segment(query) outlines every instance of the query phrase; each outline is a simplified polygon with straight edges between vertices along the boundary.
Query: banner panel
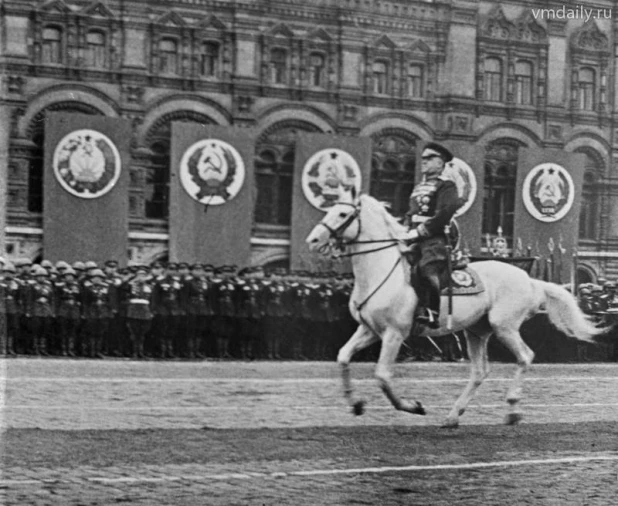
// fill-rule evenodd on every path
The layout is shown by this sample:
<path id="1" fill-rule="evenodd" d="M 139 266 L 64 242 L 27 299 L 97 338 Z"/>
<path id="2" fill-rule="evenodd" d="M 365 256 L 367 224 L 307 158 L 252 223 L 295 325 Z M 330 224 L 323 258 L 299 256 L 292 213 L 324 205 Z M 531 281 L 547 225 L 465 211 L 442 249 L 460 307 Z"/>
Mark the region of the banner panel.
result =
<path id="1" fill-rule="evenodd" d="M 43 241 L 44 258 L 53 261 L 64 260 L 69 262 L 94 260 L 99 263 L 109 259 L 117 260 L 121 266 L 126 265 L 128 257 L 128 198 L 131 128 L 130 122 L 123 119 L 61 112 L 48 114 L 45 125 Z"/>
<path id="2" fill-rule="evenodd" d="M 342 263 L 323 258 L 309 251 L 305 243 L 306 237 L 336 200 L 338 184 L 353 185 L 362 192 L 369 192 L 372 142 L 369 137 L 341 137 L 333 135 L 299 133 L 296 144 L 293 192 L 293 206 L 290 255 L 290 269 L 317 271 L 333 270 L 338 271 L 349 270 L 349 261 Z"/>
<path id="3" fill-rule="evenodd" d="M 552 281 L 565 283 L 569 281 L 572 254 L 578 243 L 580 206 L 581 202 L 585 155 L 556 150 L 526 149 L 519 149 L 514 228 L 514 244 L 521 240 L 524 250 L 530 248 L 533 255 L 538 255 L 550 261 L 547 265 L 548 272 L 544 275 Z"/>
<path id="4" fill-rule="evenodd" d="M 251 257 L 251 236 L 255 197 L 253 161 L 254 155 L 254 136 L 251 130 L 211 125 L 202 125 L 173 122 L 172 127 L 170 202 L 170 260 L 194 263 L 210 263 L 216 266 L 226 265 L 249 266 Z"/>

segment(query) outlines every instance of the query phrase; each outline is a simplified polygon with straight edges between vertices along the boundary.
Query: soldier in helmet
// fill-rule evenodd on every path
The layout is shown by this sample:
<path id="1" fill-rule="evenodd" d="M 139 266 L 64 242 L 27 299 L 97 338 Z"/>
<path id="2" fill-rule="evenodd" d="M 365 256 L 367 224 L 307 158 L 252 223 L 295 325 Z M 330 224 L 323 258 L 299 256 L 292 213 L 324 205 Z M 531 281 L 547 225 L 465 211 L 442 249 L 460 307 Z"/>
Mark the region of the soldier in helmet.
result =
<path id="1" fill-rule="evenodd" d="M 83 285 L 84 318 L 85 322 L 85 334 L 88 340 L 87 345 L 87 354 L 92 358 L 103 358 L 104 339 L 107 335 L 110 320 L 113 315 L 114 302 L 112 292 L 108 283 L 106 282 L 104 272 L 100 269 L 96 268 L 89 271 L 89 278 Z"/>
<path id="2" fill-rule="evenodd" d="M 261 331 L 261 321 L 265 311 L 262 295 L 262 286 L 260 280 L 263 274 L 263 269 L 259 268 L 247 268 L 239 273 L 240 277 L 237 283 L 237 315 L 240 339 L 239 340 L 241 358 L 246 359 L 253 359 L 257 358 L 259 352 L 258 348 Z"/>
<path id="3" fill-rule="evenodd" d="M 181 294 L 183 287 L 183 283 L 179 276 L 177 263 L 169 263 L 167 268 L 166 275 L 155 282 L 153 291 L 152 304 L 152 309 L 155 316 L 155 322 L 159 346 L 160 358 L 175 358 L 174 348 L 180 348 L 185 343 L 180 341 L 183 336 L 179 336 L 180 323 L 184 312 L 181 306 Z"/>
<path id="4" fill-rule="evenodd" d="M 410 262 L 417 268 L 419 281 L 417 285 L 424 310 L 417 315 L 418 322 L 431 328 L 439 328 L 440 294 L 440 278 L 447 266 L 448 253 L 447 244 L 448 239 L 445 233 L 445 227 L 449 225 L 455 213 L 463 203 L 459 196 L 456 184 L 443 176 L 445 165 L 453 159 L 451 152 L 442 145 L 433 142 L 426 145 L 422 153 L 422 181 L 416 185 L 410 197 L 410 208 L 405 217 L 404 224 L 410 228 L 405 240 L 410 244 Z"/>
<path id="5" fill-rule="evenodd" d="M 212 281 L 216 301 L 215 308 L 215 327 L 213 330 L 216 335 L 216 357 L 225 359 L 232 357 L 230 344 L 232 339 L 236 334 L 236 309 L 237 294 L 236 292 L 237 284 L 234 278 L 235 270 L 234 266 L 224 266 L 216 270 Z"/>
<path id="6" fill-rule="evenodd" d="M 87 280 L 86 272 L 86 268 L 84 262 L 78 261 L 77 261 L 72 264 L 72 267 L 75 271 L 77 275 L 78 281 L 80 284 Z"/>
<path id="7" fill-rule="evenodd" d="M 62 271 L 62 275 L 61 282 L 55 284 L 56 317 L 58 322 L 60 338 L 60 348 L 62 356 L 69 356 L 74 357 L 76 353 L 76 349 L 77 333 L 81 317 L 82 303 L 82 290 L 80 285 L 77 281 L 77 276 L 75 271 L 70 266 Z"/>
<path id="8" fill-rule="evenodd" d="M 135 277 L 126 281 L 124 291 L 126 299 L 127 325 L 129 329 L 132 347 L 131 356 L 134 358 L 145 358 L 144 347 L 146 336 L 150 329 L 152 324 L 153 315 L 151 308 L 154 281 L 149 274 L 149 268 L 143 265 L 136 267 Z"/>
<path id="9" fill-rule="evenodd" d="M 6 262 L 2 267 L 2 278 L 0 281 L 0 317 L 2 321 L 3 334 L 0 338 L 6 335 L 6 340 L 3 344 L 1 352 L 6 353 L 7 356 L 15 356 L 17 347 L 21 347 L 20 336 L 20 318 L 22 313 L 21 288 L 21 282 L 16 276 L 17 272 L 15 267 L 11 262 Z"/>
<path id="10" fill-rule="evenodd" d="M 278 359 L 282 358 L 282 343 L 285 336 L 288 320 L 290 313 L 288 309 L 288 289 L 280 273 L 274 271 L 265 273 L 264 286 L 265 314 L 264 323 L 264 333 L 266 341 L 267 355 L 267 359 Z"/>
<path id="11" fill-rule="evenodd" d="M 32 333 L 33 343 L 33 351 L 35 355 L 48 355 L 48 343 L 51 332 L 51 328 L 55 305 L 54 290 L 52 285 L 48 278 L 48 271 L 39 265 L 34 265 L 31 271 L 33 282 L 29 284 L 26 290 L 25 317 L 29 320 L 29 325 Z"/>
<path id="12" fill-rule="evenodd" d="M 209 330 L 211 321 L 213 315 L 212 300 L 212 287 L 207 275 L 204 264 L 194 264 L 191 268 L 191 277 L 184 283 L 182 298 L 185 309 L 187 313 L 187 329 L 188 341 L 187 354 L 189 358 L 203 358 L 203 342 Z"/>

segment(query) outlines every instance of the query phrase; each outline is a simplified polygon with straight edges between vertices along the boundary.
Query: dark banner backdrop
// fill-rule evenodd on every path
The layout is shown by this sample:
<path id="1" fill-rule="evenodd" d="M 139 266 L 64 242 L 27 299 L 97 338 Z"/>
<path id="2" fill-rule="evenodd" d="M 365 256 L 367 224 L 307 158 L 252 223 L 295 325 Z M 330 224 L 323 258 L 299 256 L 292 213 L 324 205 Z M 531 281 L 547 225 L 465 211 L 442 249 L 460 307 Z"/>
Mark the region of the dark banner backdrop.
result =
<path id="1" fill-rule="evenodd" d="M 561 279 L 566 282 L 570 272 L 572 254 L 577 245 L 579 229 L 579 218 L 585 159 L 584 155 L 557 150 L 546 150 L 521 148 L 519 154 L 517 181 L 517 189 L 515 207 L 514 242 L 521 238 L 524 249 L 531 245 L 533 255 L 539 252 L 544 256 L 548 255 L 548 243 L 552 238 L 556 248 L 555 253 L 556 260 L 558 256 L 557 250 L 559 243 L 566 251 L 562 257 Z M 552 163 L 561 166 L 570 174 L 573 181 L 574 189 L 573 203 L 570 209 L 561 219 L 548 223 L 535 218 L 527 208 L 524 202 L 524 182 L 529 173 L 541 164 Z M 564 189 L 559 189 L 557 194 L 564 193 Z M 541 183 L 537 178 L 536 182 Z"/>
<path id="2" fill-rule="evenodd" d="M 209 125 L 199 125 L 175 122 L 172 126 L 170 200 L 170 216 L 169 220 L 170 240 L 170 260 L 191 262 L 210 263 L 216 266 L 232 264 L 243 267 L 250 265 L 251 247 L 250 242 L 254 211 L 255 191 L 253 163 L 254 153 L 254 136 L 251 130 Z M 214 139 L 228 144 L 237 150 L 245 166 L 245 174 L 244 179 L 236 194 L 220 205 L 213 205 L 212 201 L 217 197 L 207 196 L 204 203 L 192 198 L 185 189 L 181 181 L 180 167 L 183 156 L 196 142 Z M 213 160 L 220 153 L 222 159 L 227 159 L 229 150 L 217 148 L 213 152 Z M 237 167 L 233 167 L 236 176 L 231 177 L 230 188 L 239 183 Z M 197 162 L 204 164 L 208 163 L 208 153 Z"/>
<path id="3" fill-rule="evenodd" d="M 114 259 L 125 266 L 128 258 L 128 192 L 130 159 L 129 148 L 131 137 L 131 126 L 129 121 L 123 119 L 67 113 L 48 113 L 45 126 L 43 240 L 44 258 L 53 261 L 64 260 L 69 262 L 91 260 L 102 262 L 108 259 Z M 84 134 L 85 143 L 75 148 L 71 157 L 65 158 L 71 150 L 62 150 L 64 161 L 58 165 L 65 177 L 57 177 L 58 172 L 54 169 L 54 152 L 65 136 L 82 129 L 95 131 L 94 136 L 89 139 Z M 79 181 L 91 174 L 97 175 L 104 165 L 106 170 L 97 182 L 102 184 L 108 182 L 112 189 L 96 198 L 82 198 L 89 193 Z M 97 132 L 104 135 L 116 146 L 120 159 L 120 170 L 115 184 L 110 180 L 112 152 L 106 142 L 97 139 Z M 60 146 L 71 147 L 71 138 Z M 67 190 L 74 186 L 76 195 Z M 90 145 L 99 147 L 92 152 Z M 94 144 L 88 145 L 92 138 Z M 73 177 L 78 171 L 80 175 Z"/>
<path id="4" fill-rule="evenodd" d="M 305 196 L 302 186 L 303 169 L 312 156 L 323 150 L 336 149 L 345 151 L 355 159 L 360 170 L 361 178 L 361 192 L 369 192 L 372 143 L 370 137 L 342 137 L 328 134 L 308 134 L 300 133 L 297 138 L 295 160 L 293 191 L 293 209 L 291 233 L 290 262 L 290 268 L 314 271 L 321 271 L 330 270 L 341 271 L 349 269 L 349 260 L 344 263 L 335 262 L 320 257 L 316 254 L 309 251 L 305 243 L 305 239 L 313 228 L 323 217 L 325 213 L 313 206 Z"/>
<path id="5" fill-rule="evenodd" d="M 464 198 L 470 197 L 471 203 L 464 205 L 467 209 L 459 216 L 455 218 L 459 227 L 461 237 L 460 248 L 469 250 L 471 254 L 475 255 L 480 253 L 480 249 L 482 245 L 482 233 L 481 235 L 483 212 L 484 186 L 485 171 L 484 170 L 484 149 L 466 142 L 458 141 L 447 141 L 443 144 L 451 151 L 455 158 L 459 159 L 466 163 L 472 171 L 476 182 L 476 194 L 472 201 L 471 184 L 467 181 L 468 177 L 464 175 Z"/>

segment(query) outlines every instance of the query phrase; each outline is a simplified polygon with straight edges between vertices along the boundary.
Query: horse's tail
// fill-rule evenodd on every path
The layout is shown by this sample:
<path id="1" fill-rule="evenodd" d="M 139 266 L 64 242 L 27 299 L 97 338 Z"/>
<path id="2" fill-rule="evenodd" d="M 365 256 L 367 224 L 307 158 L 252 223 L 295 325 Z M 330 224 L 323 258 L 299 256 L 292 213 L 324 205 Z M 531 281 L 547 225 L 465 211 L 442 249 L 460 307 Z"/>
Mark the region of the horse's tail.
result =
<path id="1" fill-rule="evenodd" d="M 605 327 L 597 327 L 594 323 L 580 308 L 574 296 L 565 289 L 559 285 L 539 280 L 532 280 L 535 285 L 544 293 L 545 305 L 550 322 L 559 330 L 565 334 L 576 339 L 589 342 L 594 342 L 593 338 L 610 330 Z"/>

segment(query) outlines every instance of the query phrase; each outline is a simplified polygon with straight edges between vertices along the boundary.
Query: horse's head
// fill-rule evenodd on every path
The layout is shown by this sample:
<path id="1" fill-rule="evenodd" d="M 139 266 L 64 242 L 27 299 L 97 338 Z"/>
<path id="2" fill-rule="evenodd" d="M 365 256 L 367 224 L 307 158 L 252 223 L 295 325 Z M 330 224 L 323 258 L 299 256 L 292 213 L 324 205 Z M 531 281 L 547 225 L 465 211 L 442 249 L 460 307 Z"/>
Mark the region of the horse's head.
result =
<path id="1" fill-rule="evenodd" d="M 345 242 L 354 240 L 360 234 L 360 224 L 359 220 L 360 206 L 355 194 L 354 188 L 347 190 L 339 185 L 339 197 L 337 203 L 333 205 L 323 218 L 314 228 L 308 236 L 306 241 L 311 251 L 325 251 L 327 247 L 334 242 L 340 248 Z"/>

